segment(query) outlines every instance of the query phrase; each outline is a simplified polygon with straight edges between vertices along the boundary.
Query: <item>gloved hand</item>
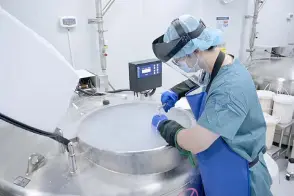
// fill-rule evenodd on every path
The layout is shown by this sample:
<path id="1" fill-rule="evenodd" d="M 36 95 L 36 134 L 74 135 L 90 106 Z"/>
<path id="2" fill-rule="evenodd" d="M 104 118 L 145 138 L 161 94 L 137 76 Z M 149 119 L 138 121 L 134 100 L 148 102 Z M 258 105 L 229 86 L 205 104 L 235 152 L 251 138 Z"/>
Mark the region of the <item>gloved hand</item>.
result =
<path id="1" fill-rule="evenodd" d="M 178 100 L 178 96 L 175 92 L 171 91 L 167 91 L 162 94 L 161 99 L 162 105 L 164 105 L 163 108 L 165 112 L 167 112 L 172 108 L 176 105 L 175 104 Z"/>
<path id="2" fill-rule="evenodd" d="M 158 127 L 160 123 L 165 121 L 169 119 L 164 115 L 156 115 L 154 116 L 153 116 L 152 120 L 152 124 L 158 131 Z"/>
<path id="3" fill-rule="evenodd" d="M 192 153 L 188 151 L 181 148 L 177 143 L 176 139 L 177 135 L 180 131 L 184 129 L 181 125 L 174 121 L 170 120 L 164 115 L 154 115 L 152 121 L 152 125 L 158 130 L 160 134 L 170 146 L 172 146 L 178 149 L 181 155 L 189 159 L 190 162 L 192 166 L 195 166 L 196 164 L 195 159 Z"/>

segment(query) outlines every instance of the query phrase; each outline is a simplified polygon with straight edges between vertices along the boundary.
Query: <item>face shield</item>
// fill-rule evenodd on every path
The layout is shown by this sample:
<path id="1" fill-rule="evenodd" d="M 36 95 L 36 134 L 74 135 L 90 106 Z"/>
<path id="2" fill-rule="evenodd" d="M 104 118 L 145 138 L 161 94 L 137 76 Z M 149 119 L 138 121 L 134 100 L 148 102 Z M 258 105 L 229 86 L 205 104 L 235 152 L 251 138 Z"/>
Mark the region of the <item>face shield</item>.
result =
<path id="1" fill-rule="evenodd" d="M 163 62 L 167 62 L 175 56 L 187 43 L 196 38 L 198 38 L 206 27 L 204 23 L 200 20 L 199 24 L 196 30 L 189 33 L 186 33 L 184 29 L 179 21 L 179 19 L 175 19 L 172 23 L 176 31 L 179 36 L 180 37 L 176 39 L 169 42 L 168 43 L 164 42 L 164 35 L 161 36 L 154 40 L 152 44 L 152 48 L 155 55 L 155 56 Z"/>
<path id="2" fill-rule="evenodd" d="M 170 67 L 174 69 L 181 74 L 195 83 L 199 85 L 203 85 L 205 76 L 206 74 L 204 70 L 200 69 L 199 64 L 199 60 L 197 56 L 196 52 L 177 59 L 172 59 L 187 43 L 196 38 L 200 36 L 203 31 L 206 27 L 204 23 L 200 20 L 199 24 L 196 30 L 189 33 L 186 33 L 184 29 L 178 19 L 171 22 L 180 38 L 173 40 L 168 43 L 164 42 L 164 35 L 161 36 L 154 40 L 152 44 L 154 55 L 159 59 Z"/>
<path id="3" fill-rule="evenodd" d="M 205 70 L 201 69 L 198 70 L 194 72 L 194 71 L 187 72 L 185 71 L 172 61 L 169 61 L 164 63 L 179 73 L 186 78 L 192 81 L 200 86 L 207 85 L 208 81 L 210 76 L 209 75 Z"/>

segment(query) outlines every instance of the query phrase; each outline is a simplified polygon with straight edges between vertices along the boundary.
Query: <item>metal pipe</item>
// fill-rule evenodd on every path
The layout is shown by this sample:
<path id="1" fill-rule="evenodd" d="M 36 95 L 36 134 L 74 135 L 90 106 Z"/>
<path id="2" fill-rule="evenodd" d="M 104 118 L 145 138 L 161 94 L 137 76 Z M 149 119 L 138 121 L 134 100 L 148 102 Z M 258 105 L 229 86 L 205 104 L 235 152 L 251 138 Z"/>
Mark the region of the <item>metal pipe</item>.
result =
<path id="1" fill-rule="evenodd" d="M 264 6 L 267 0 L 263 0 L 262 2 L 261 0 L 261 4 L 258 11 L 259 13 L 261 10 Z"/>
<path id="2" fill-rule="evenodd" d="M 105 46 L 104 31 L 103 22 L 102 5 L 102 0 L 97 0 L 95 1 L 96 9 L 96 15 L 98 31 L 99 47 L 100 54 L 100 58 L 101 68 L 103 73 L 105 72 L 107 67 L 106 63 Z"/>
<path id="3" fill-rule="evenodd" d="M 75 174 L 77 170 L 76 158 L 73 144 L 71 141 L 68 145 L 68 151 L 69 149 L 68 155 L 69 167 L 69 171 L 71 174 Z"/>
<path id="4" fill-rule="evenodd" d="M 115 1 L 116 0 L 109 0 L 105 6 L 102 11 L 102 15 L 103 17 L 106 13 L 108 11 Z"/>
<path id="5" fill-rule="evenodd" d="M 260 0 L 255 0 L 254 11 L 252 23 L 252 29 L 250 39 L 249 45 L 250 49 L 250 56 L 252 60 L 253 55 L 255 42 L 257 33 L 257 21 L 258 17 L 259 9 Z"/>

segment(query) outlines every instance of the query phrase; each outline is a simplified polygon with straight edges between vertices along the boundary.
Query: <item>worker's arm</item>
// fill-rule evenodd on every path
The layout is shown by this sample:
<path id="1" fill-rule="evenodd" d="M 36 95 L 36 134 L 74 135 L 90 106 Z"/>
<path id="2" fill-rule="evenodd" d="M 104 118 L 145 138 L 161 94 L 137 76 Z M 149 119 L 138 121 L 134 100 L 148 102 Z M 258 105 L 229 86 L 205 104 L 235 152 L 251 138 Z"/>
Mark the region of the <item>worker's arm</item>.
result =
<path id="1" fill-rule="evenodd" d="M 175 121 L 170 120 L 166 120 L 164 121 L 163 121 L 159 124 L 158 129 L 161 134 L 166 141 L 172 146 L 176 147 L 179 149 L 181 148 L 187 151 L 191 151 L 194 155 L 205 150 L 210 147 L 210 145 L 220 136 L 198 125 L 190 129 L 186 129 L 178 123 Z"/>
<path id="2" fill-rule="evenodd" d="M 172 146 L 179 147 L 185 150 L 190 151 L 194 154 L 204 151 L 211 146 L 217 138 L 221 136 L 228 139 L 232 140 L 242 124 L 248 112 L 247 106 L 246 95 L 238 96 L 234 96 L 234 94 L 223 91 L 215 91 L 215 93 L 209 97 L 207 101 L 206 106 L 202 114 L 195 127 L 186 130 L 183 126 L 176 122 L 171 120 L 163 120 L 158 124 L 158 129 L 164 139 Z"/>
<path id="3" fill-rule="evenodd" d="M 212 132 L 207 129 L 202 127 L 198 125 L 197 125 L 191 129 L 184 129 L 178 132 L 176 136 L 176 140 L 178 145 L 182 148 L 193 153 L 194 154 L 204 151 L 210 147 L 219 136 L 219 135 Z"/>
<path id="4" fill-rule="evenodd" d="M 192 81 L 191 80 L 187 80 L 183 82 L 178 84 L 175 86 L 169 91 L 164 92 L 161 97 L 161 101 L 163 106 L 164 111 L 167 112 L 172 108 L 173 108 L 178 100 L 185 96 L 186 93 L 192 89 L 199 88 L 199 86 Z"/>

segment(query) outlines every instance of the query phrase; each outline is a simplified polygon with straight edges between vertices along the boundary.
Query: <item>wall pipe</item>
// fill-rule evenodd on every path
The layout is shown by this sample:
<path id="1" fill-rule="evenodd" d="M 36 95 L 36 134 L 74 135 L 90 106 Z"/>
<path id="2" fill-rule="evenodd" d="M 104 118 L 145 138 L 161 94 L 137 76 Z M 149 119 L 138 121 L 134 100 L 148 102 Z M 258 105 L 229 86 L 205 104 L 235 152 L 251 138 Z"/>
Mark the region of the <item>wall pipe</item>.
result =
<path id="1" fill-rule="evenodd" d="M 109 0 L 105 6 L 102 11 L 102 15 L 103 17 L 106 13 L 108 11 L 115 1 L 116 0 Z"/>
<path id="2" fill-rule="evenodd" d="M 106 57 L 105 44 L 104 33 L 104 29 L 103 22 L 104 24 L 102 10 L 103 10 L 102 5 L 102 0 L 95 0 L 96 11 L 96 15 L 98 31 L 99 47 L 100 54 L 100 58 L 101 68 L 103 73 L 105 72 L 107 67 L 106 62 Z"/>
<path id="3" fill-rule="evenodd" d="M 257 35 L 257 28 L 258 20 L 257 22 L 258 18 L 259 10 L 260 6 L 259 6 L 261 2 L 260 0 L 255 0 L 254 9 L 254 13 L 252 19 L 253 17 L 252 24 L 252 29 L 250 38 L 249 47 L 250 57 L 252 61 L 254 49 L 256 37 Z"/>
<path id="4" fill-rule="evenodd" d="M 100 63 L 102 72 L 103 73 L 98 75 L 98 78 L 96 84 L 96 88 L 98 88 L 103 91 L 108 91 L 109 82 L 107 72 L 106 74 L 107 64 L 106 58 L 107 56 L 107 51 L 106 51 L 108 46 L 106 45 L 104 35 L 105 30 L 104 29 L 104 24 L 103 15 L 108 11 L 115 1 L 116 0 L 109 0 L 104 8 L 102 6 L 102 0 L 95 0 L 96 15 L 96 19 L 89 19 L 88 22 L 90 24 L 97 24 L 98 32 L 98 38 L 99 46 L 98 44 L 100 55 Z"/>

